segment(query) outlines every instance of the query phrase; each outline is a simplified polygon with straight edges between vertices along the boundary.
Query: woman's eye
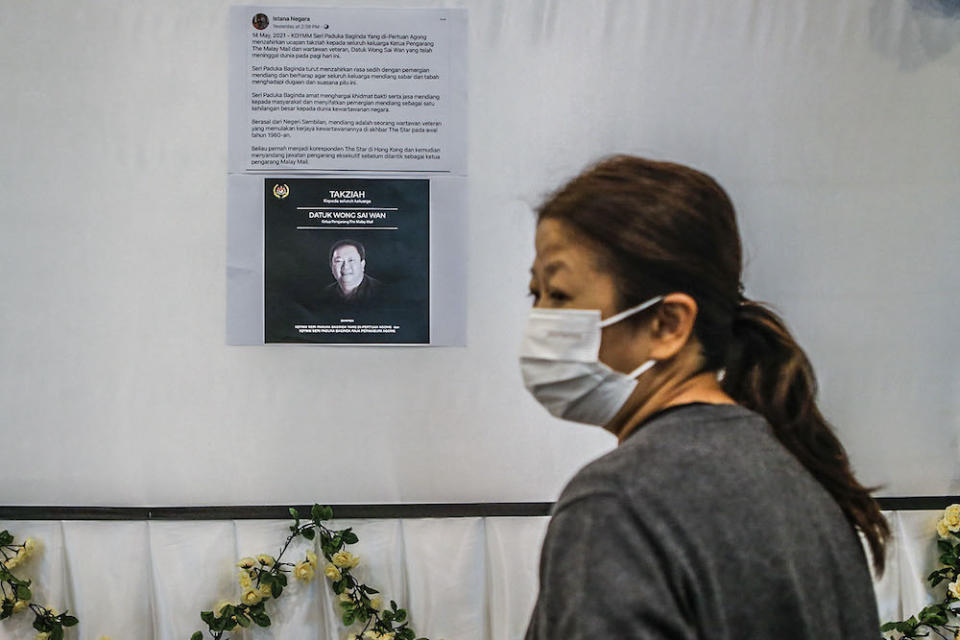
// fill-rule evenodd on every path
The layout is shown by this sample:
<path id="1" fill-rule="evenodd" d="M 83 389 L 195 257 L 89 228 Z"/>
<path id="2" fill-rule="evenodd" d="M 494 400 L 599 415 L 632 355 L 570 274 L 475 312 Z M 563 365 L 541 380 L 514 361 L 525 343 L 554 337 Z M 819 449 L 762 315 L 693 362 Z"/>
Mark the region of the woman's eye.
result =
<path id="1" fill-rule="evenodd" d="M 561 302 L 569 300 L 569 296 L 564 293 L 560 291 L 550 291 L 549 294 L 550 299 L 556 301 Z"/>

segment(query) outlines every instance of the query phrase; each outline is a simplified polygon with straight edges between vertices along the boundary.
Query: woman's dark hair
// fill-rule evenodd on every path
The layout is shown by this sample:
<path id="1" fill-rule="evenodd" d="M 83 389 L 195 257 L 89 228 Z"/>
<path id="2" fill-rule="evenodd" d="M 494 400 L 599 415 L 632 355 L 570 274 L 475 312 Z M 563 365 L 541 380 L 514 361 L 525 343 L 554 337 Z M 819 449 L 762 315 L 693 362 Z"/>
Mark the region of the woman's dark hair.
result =
<path id="1" fill-rule="evenodd" d="M 703 349 L 703 371 L 724 371 L 722 389 L 738 403 L 764 416 L 781 442 L 834 498 L 852 526 L 867 538 L 876 571 L 882 574 L 889 528 L 870 492 L 854 478 L 846 452 L 816 405 L 817 382 L 810 362 L 777 314 L 763 304 L 745 299 L 741 283 L 742 249 L 733 206 L 723 188 L 712 178 L 687 166 L 617 155 L 588 168 L 549 197 L 538 209 L 538 221 L 549 218 L 564 221 L 595 246 L 604 268 L 613 275 L 620 295 L 619 308 L 628 308 L 654 296 L 676 291 L 689 294 L 699 305 L 694 332 Z"/>

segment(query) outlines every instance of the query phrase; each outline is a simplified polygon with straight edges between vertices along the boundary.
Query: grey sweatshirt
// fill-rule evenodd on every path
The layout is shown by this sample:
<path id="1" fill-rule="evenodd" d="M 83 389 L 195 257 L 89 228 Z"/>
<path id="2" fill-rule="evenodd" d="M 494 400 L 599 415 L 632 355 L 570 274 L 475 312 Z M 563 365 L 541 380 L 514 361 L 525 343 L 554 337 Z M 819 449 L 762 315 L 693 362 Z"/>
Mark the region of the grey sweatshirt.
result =
<path id="1" fill-rule="evenodd" d="M 736 405 L 693 404 L 675 408 L 651 419 L 613 451 L 583 468 L 565 489 L 555 507 L 542 550 L 539 597 L 526 634 L 527 640 L 668 639 L 740 640 L 755 639 L 878 640 L 880 633 L 875 595 L 863 548 L 836 502 L 779 442 L 763 417 Z"/>

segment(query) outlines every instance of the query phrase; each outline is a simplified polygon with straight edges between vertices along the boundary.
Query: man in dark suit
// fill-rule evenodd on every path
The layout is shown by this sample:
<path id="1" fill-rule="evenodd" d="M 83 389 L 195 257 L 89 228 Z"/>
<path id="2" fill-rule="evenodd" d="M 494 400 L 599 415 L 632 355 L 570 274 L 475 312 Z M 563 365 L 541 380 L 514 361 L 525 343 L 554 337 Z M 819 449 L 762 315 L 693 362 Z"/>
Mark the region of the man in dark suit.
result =
<path id="1" fill-rule="evenodd" d="M 323 297 L 325 301 L 351 304 L 375 301 L 379 296 L 383 287 L 382 283 L 371 276 L 365 273 L 366 263 L 366 254 L 364 246 L 358 241 L 346 239 L 335 242 L 330 250 L 329 258 L 332 274 L 336 281 L 325 287 Z"/>

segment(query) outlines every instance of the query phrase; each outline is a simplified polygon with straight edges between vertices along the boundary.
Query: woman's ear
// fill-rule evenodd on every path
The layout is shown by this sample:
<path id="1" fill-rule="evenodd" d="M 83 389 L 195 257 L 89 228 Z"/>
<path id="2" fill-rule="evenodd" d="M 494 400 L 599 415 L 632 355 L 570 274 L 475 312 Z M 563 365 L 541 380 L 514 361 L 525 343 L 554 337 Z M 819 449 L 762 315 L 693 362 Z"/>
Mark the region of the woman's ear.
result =
<path id="1" fill-rule="evenodd" d="M 665 296 L 656 308 L 654 317 L 650 327 L 650 336 L 651 346 L 650 357 L 657 360 L 667 360 L 676 355 L 687 343 L 693 335 L 693 330 L 698 311 L 697 303 L 692 297 L 684 293 L 672 293 Z"/>

